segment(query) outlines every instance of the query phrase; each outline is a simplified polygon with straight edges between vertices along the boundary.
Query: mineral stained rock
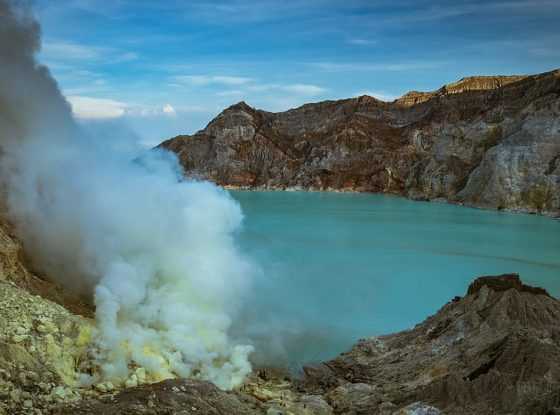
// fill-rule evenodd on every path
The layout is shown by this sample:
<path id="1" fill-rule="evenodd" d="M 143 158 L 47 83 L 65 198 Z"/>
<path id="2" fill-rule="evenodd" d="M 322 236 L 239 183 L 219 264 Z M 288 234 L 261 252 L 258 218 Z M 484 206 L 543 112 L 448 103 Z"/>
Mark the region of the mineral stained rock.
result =
<path id="1" fill-rule="evenodd" d="M 19 243 L 10 235 L 9 226 L 0 222 L 0 414 L 70 415 L 121 414 L 178 414 L 217 415 L 243 414 L 292 415 L 356 415 L 363 414 L 400 415 L 473 415 L 477 414 L 514 415 L 549 415 L 560 413 L 560 302 L 543 289 L 524 285 L 516 274 L 480 277 L 471 284 L 464 298 L 456 297 L 435 314 L 410 330 L 394 334 L 360 340 L 351 350 L 328 362 L 305 368 L 303 378 L 293 379 L 284 370 L 265 368 L 255 371 L 238 391 L 225 392 L 208 383 L 195 380 L 171 380 L 147 385 L 142 367 L 136 370 L 127 387 L 83 382 L 81 377 L 91 371 L 93 356 L 89 353 L 93 324 L 84 311 L 86 307 L 35 275 L 27 268 Z"/>
<path id="2" fill-rule="evenodd" d="M 216 415 L 239 414 L 296 415 L 437 415 L 441 414 L 458 415 L 492 414 L 499 415 L 544 415 L 560 413 L 560 302 L 543 290 L 522 284 L 518 276 L 513 274 L 493 277 L 481 277 L 472 283 L 465 297 L 453 299 L 436 314 L 410 330 L 390 335 L 363 339 L 348 352 L 331 361 L 305 369 L 305 374 L 300 380 L 261 372 L 253 374 L 239 391 L 224 392 L 207 383 L 190 380 L 172 380 L 157 384 L 139 386 L 102 398 L 96 397 L 73 402 L 59 408 L 58 414 L 92 415 L 97 414 L 183 414 Z"/>
<path id="3" fill-rule="evenodd" d="M 532 76 L 495 76 L 466 78 L 432 92 L 411 92 L 391 103 L 383 102 L 369 96 L 310 104 L 281 113 L 271 113 L 255 109 L 242 102 L 227 108 L 202 130 L 191 136 L 179 136 L 166 141 L 159 146 L 176 153 L 188 176 L 208 179 L 231 188 L 361 191 L 397 194 L 416 199 L 443 199 L 451 202 L 481 207 L 539 213 L 560 216 L 560 70 Z"/>
<path id="4" fill-rule="evenodd" d="M 59 410 L 56 414 L 74 415 L 97 414 L 101 415 L 150 414 L 190 414 L 227 415 L 231 414 L 248 415 L 262 414 L 256 399 L 234 393 L 221 391 L 213 384 L 201 381 L 187 380 L 169 380 L 155 384 L 141 386 L 127 389 L 117 395 L 82 402 Z"/>
<path id="5" fill-rule="evenodd" d="M 81 365 L 88 361 L 87 351 L 93 328 L 93 321 L 77 313 L 86 309 L 79 301 L 63 293 L 60 287 L 39 278 L 27 268 L 19 242 L 10 235 L 10 229 L 7 224 L 0 221 L 0 414 L 47 414 L 61 403 L 81 399 L 83 394 L 87 395 L 89 391 L 81 388 L 79 376 L 82 370 Z"/>

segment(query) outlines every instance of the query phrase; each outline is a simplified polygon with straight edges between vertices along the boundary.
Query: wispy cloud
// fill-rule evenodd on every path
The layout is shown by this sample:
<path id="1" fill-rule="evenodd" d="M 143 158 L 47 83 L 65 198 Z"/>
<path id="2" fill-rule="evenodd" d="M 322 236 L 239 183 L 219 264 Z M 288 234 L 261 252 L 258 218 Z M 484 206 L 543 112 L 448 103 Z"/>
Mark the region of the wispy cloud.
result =
<path id="1" fill-rule="evenodd" d="M 370 46 L 375 45 L 379 42 L 377 40 L 361 38 L 351 38 L 353 39 L 348 39 L 347 43 L 354 45 L 363 46 Z"/>
<path id="2" fill-rule="evenodd" d="M 113 59 L 113 63 L 121 63 L 133 61 L 139 59 L 139 54 L 135 52 L 125 52 L 121 54 L 117 54 Z"/>
<path id="3" fill-rule="evenodd" d="M 59 42 L 47 41 L 43 43 L 42 52 L 43 57 L 49 60 L 86 60 L 99 59 L 103 54 L 104 48 L 79 44 L 71 42 L 65 42 L 61 41 Z"/>
<path id="4" fill-rule="evenodd" d="M 305 16 L 319 12 L 332 1 L 328 0 L 316 0 L 313 2 L 306 0 L 292 0 L 288 1 L 266 0 L 261 0 L 257 2 L 250 0 L 231 0 L 227 2 L 212 1 L 200 2 L 187 2 L 183 4 L 183 10 L 186 16 L 191 18 L 202 19 L 211 23 L 238 23 L 257 22 L 279 20 L 299 16 Z"/>
<path id="5" fill-rule="evenodd" d="M 278 92 L 309 96 L 317 96 L 327 91 L 327 89 L 317 85 L 301 83 L 286 84 L 278 83 L 262 83 L 258 80 L 250 77 L 242 76 L 202 75 L 181 75 L 177 76 L 173 76 L 171 84 L 174 87 L 185 85 L 202 88 L 219 86 L 234 87 L 234 89 L 228 89 L 214 92 L 215 96 L 226 97 L 248 95 L 252 93 L 274 92 Z"/>
<path id="6" fill-rule="evenodd" d="M 241 96 L 246 93 L 244 92 L 246 91 L 238 90 L 227 90 L 225 91 L 220 91 L 216 93 L 217 96 L 224 97 L 228 97 Z"/>
<path id="7" fill-rule="evenodd" d="M 366 90 L 364 91 L 359 91 L 353 94 L 354 97 L 364 96 L 365 95 L 373 97 L 382 101 L 389 102 L 393 101 L 399 97 L 400 95 L 393 94 L 383 91 L 378 91 Z"/>
<path id="8" fill-rule="evenodd" d="M 116 0 L 112 2 L 101 0 L 32 0 L 37 15 L 41 21 L 46 42 L 40 56 L 41 61 L 47 64 L 67 96 L 77 97 L 81 115 L 133 117 L 140 123 L 164 126 L 174 124 L 176 129 L 190 128 L 182 120 L 197 119 L 197 127 L 232 101 L 246 100 L 268 110 L 281 110 L 307 102 L 348 97 L 355 91 L 390 101 L 401 89 L 392 90 L 406 79 L 403 88 L 424 90 L 437 87 L 445 81 L 470 74 L 517 73 L 541 72 L 557 66 L 560 53 L 555 46 L 559 42 L 556 23 L 560 15 L 560 0 L 350 0 L 342 2 L 335 0 L 228 0 L 176 0 L 160 1 Z M 163 109 L 168 103 L 178 115 L 172 120 Z M 208 109 L 203 115 L 195 105 L 202 105 Z M 142 127 L 140 135 L 155 134 Z M 198 113 L 191 116 L 182 111 Z"/>
<path id="9" fill-rule="evenodd" d="M 538 14 L 550 12 L 554 9 L 560 9 L 560 3 L 556 0 L 511 0 L 509 1 L 489 1 L 482 3 L 473 1 L 457 2 L 452 2 L 448 4 L 438 4 L 434 5 L 427 3 L 429 7 L 419 7 L 407 14 L 402 14 L 384 19 L 384 23 L 395 23 L 408 24 L 414 22 L 425 22 L 441 20 L 472 15 L 477 15 L 484 14 L 488 16 L 493 16 L 493 13 L 500 13 L 495 15 L 496 17 L 507 16 L 512 13 L 533 14 Z"/>
<path id="10" fill-rule="evenodd" d="M 222 85 L 231 86 L 235 86 L 247 84 L 253 82 L 253 78 L 234 76 L 220 76 L 198 75 L 183 75 L 181 76 L 174 76 L 173 78 L 175 82 L 187 84 L 194 86 Z"/>
<path id="11" fill-rule="evenodd" d="M 36 1 L 36 7 L 39 11 L 41 17 L 58 18 L 65 18 L 78 12 L 96 16 L 102 16 L 106 18 L 118 19 L 124 16 L 124 7 L 129 2 L 126 0 L 117 0 L 109 2 L 105 1 L 101 3 L 97 0 L 66 0 L 63 2 Z"/>
<path id="12" fill-rule="evenodd" d="M 170 104 L 166 104 L 162 109 L 162 112 L 170 116 L 175 116 L 177 113 L 174 107 Z"/>
<path id="13" fill-rule="evenodd" d="M 181 113 L 193 113 L 208 112 L 208 109 L 200 106 L 175 106 L 168 103 L 161 105 L 143 105 L 125 102 L 108 98 L 103 98 L 79 95 L 68 95 L 66 98 L 71 105 L 74 116 L 79 119 L 88 120 L 104 120 L 115 119 L 125 117 L 140 117 L 144 118 L 157 117 L 174 117 Z"/>
<path id="14" fill-rule="evenodd" d="M 138 53 L 131 51 L 123 51 L 117 48 L 96 46 L 65 41 L 54 41 L 48 40 L 43 43 L 41 54 L 42 59 L 48 62 L 49 64 L 54 65 L 66 62 L 83 62 L 96 63 L 100 62 L 113 64 L 127 62 L 139 59 Z"/>
<path id="15" fill-rule="evenodd" d="M 67 99 L 71 105 L 73 113 L 77 118 L 86 119 L 110 119 L 119 118 L 125 115 L 128 105 L 126 103 L 110 99 L 98 98 L 83 96 L 68 96 Z"/>
<path id="16" fill-rule="evenodd" d="M 255 94 L 270 93 L 287 95 L 295 95 L 311 97 L 318 96 L 328 91 L 326 88 L 311 84 L 288 84 L 266 83 L 262 84 L 256 83 L 246 85 L 244 89 L 240 89 L 221 91 L 216 93 L 217 96 L 226 97 L 232 97 L 251 96 Z"/>
<path id="17" fill-rule="evenodd" d="M 369 71 L 373 72 L 377 71 L 394 72 L 398 72 L 418 70 L 432 69 L 440 67 L 444 65 L 444 62 L 428 61 L 420 61 L 416 62 L 388 63 L 365 63 L 355 62 L 349 63 L 327 62 L 318 62 L 310 63 L 309 65 L 326 72 L 348 72 Z"/>
<path id="18" fill-rule="evenodd" d="M 540 57 L 546 58 L 555 57 L 560 57 L 560 49 L 559 49 L 555 47 L 534 47 L 536 48 L 529 49 L 529 54 L 530 53 L 535 56 Z"/>
<path id="19" fill-rule="evenodd" d="M 311 96 L 316 96 L 326 92 L 326 89 L 315 85 L 307 84 L 295 84 L 282 86 L 279 88 L 288 92 L 304 95 Z"/>

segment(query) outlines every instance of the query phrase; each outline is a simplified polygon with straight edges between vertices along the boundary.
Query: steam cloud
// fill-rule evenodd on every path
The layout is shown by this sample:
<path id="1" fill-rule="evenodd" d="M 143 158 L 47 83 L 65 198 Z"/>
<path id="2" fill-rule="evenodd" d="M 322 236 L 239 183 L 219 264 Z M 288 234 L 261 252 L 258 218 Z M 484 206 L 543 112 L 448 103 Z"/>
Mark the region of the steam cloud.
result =
<path id="1" fill-rule="evenodd" d="M 239 385 L 251 368 L 248 359 L 252 347 L 235 344 L 227 333 L 249 282 L 253 266 L 237 251 L 233 237 L 243 218 L 239 206 L 225 191 L 207 182 L 179 182 L 179 166 L 171 155 L 154 152 L 133 160 L 128 155 L 106 150 L 89 139 L 74 121 L 69 106 L 46 68 L 37 64 L 35 55 L 40 46 L 40 28 L 27 7 L 20 2 L 0 0 L 0 178 L 8 213 L 36 266 L 75 291 L 94 294 L 96 309 L 98 362 L 103 379 L 124 382 L 136 366 L 145 367 L 149 379 L 156 380 L 177 376 L 194 376 L 211 381 L 225 389 Z"/>

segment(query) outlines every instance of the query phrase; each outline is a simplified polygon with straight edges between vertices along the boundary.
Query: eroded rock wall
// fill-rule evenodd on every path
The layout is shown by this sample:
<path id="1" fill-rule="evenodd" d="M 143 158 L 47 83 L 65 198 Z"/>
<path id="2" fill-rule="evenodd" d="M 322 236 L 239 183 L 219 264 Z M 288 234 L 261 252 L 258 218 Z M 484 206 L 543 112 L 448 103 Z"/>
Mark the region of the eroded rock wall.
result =
<path id="1" fill-rule="evenodd" d="M 560 70 L 533 76 L 493 77 L 470 77 L 430 93 L 411 93 L 391 103 L 382 102 L 367 96 L 351 99 L 310 104 L 281 113 L 270 113 L 254 109 L 242 102 L 225 110 L 204 129 L 192 136 L 179 136 L 164 142 L 160 146 L 176 153 L 188 175 L 209 179 L 221 185 L 244 188 L 330 190 L 379 192 L 397 194 L 416 199 L 444 199 L 454 203 L 490 208 L 560 215 Z"/>

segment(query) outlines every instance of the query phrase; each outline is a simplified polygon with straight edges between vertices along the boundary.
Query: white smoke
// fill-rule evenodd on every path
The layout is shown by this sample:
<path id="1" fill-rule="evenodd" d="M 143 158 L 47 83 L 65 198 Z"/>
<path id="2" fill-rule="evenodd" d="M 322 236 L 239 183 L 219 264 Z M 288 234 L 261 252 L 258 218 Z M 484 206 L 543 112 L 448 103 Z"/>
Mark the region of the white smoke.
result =
<path id="1" fill-rule="evenodd" d="M 94 295 L 96 308 L 98 361 L 103 378 L 123 382 L 137 366 L 144 367 L 150 379 L 193 376 L 209 380 L 226 389 L 239 385 L 251 368 L 248 359 L 252 347 L 235 344 L 227 334 L 249 280 L 253 268 L 237 251 L 233 237 L 243 218 L 239 206 L 225 191 L 207 182 L 180 182 L 178 165 L 170 154 L 152 152 L 133 160 L 126 154 L 107 150 L 87 139 L 73 120 L 69 106 L 46 69 L 36 63 L 35 56 L 40 44 L 39 27 L 28 9 L 21 2 L 0 0 L 0 159 L 1 183 L 10 216 L 35 266 L 73 290 Z"/>

